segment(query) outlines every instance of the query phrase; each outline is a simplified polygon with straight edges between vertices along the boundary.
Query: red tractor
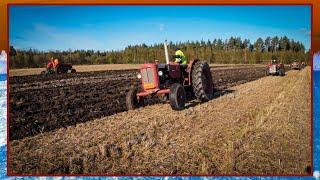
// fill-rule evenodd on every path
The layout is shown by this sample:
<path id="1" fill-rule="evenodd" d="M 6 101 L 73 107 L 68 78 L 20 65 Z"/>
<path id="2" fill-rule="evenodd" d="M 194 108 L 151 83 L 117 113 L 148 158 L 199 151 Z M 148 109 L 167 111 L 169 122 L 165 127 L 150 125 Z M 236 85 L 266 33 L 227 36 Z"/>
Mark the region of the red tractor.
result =
<path id="1" fill-rule="evenodd" d="M 141 79 L 141 83 L 143 90 L 142 92 L 138 92 L 138 90 L 134 88 L 127 93 L 126 100 L 127 109 L 130 110 L 137 108 L 143 104 L 143 100 L 145 96 L 161 96 L 164 100 L 168 99 L 173 110 L 180 110 L 184 109 L 187 97 L 188 94 L 190 98 L 191 97 L 195 97 L 202 102 L 208 101 L 212 98 L 213 92 L 213 84 L 212 77 L 209 65 L 205 62 L 198 60 L 191 61 L 188 65 L 184 65 L 172 62 L 169 62 L 169 59 L 166 42 L 164 45 L 166 56 L 166 64 L 148 63 L 141 65 L 140 70 L 140 74 L 138 74 L 138 78 Z"/>
<path id="2" fill-rule="evenodd" d="M 68 73 L 70 71 L 71 73 L 75 73 L 76 71 L 73 67 L 71 63 L 65 63 L 57 62 L 57 63 L 55 66 L 53 62 L 49 61 L 47 65 L 46 66 L 46 70 L 41 72 L 41 74 L 53 74 Z"/>
<path id="3" fill-rule="evenodd" d="M 285 69 L 284 64 L 279 62 L 280 61 L 275 60 L 271 60 L 271 61 L 267 66 L 266 75 L 277 75 L 284 76 L 285 74 Z"/>

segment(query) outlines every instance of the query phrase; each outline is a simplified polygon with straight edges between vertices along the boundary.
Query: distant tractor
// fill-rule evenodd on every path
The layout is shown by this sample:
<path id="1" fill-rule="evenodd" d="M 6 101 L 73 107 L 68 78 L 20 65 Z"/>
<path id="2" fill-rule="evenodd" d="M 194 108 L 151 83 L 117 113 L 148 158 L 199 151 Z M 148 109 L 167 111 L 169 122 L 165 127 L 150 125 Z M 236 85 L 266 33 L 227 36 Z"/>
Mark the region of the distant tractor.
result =
<path id="1" fill-rule="evenodd" d="M 297 70 L 301 70 L 302 66 L 299 62 L 295 61 L 290 65 L 291 70 L 292 69 Z"/>
<path id="2" fill-rule="evenodd" d="M 271 60 L 271 62 L 267 65 L 266 74 L 267 75 L 275 75 L 284 76 L 285 74 L 285 69 L 284 64 L 279 62 L 280 61 L 275 60 Z"/>
<path id="3" fill-rule="evenodd" d="M 57 61 L 56 64 L 53 62 L 49 61 L 46 66 L 46 70 L 41 72 L 41 74 L 45 74 L 43 75 L 50 74 L 55 74 L 66 73 L 70 72 L 71 73 L 75 73 L 76 71 L 73 67 L 71 63 L 62 63 Z"/>
<path id="4" fill-rule="evenodd" d="M 126 100 L 126 105 L 128 110 L 131 110 L 137 108 L 143 104 L 143 100 L 145 96 L 156 96 L 160 97 L 164 100 L 169 100 L 172 109 L 176 110 L 180 110 L 184 109 L 187 97 L 194 97 L 202 102 L 208 101 L 212 98 L 213 92 L 213 84 L 212 77 L 209 65 L 205 62 L 198 60 L 191 61 L 188 65 L 184 65 L 177 63 L 169 62 L 169 58 L 166 41 L 164 44 L 166 59 L 166 64 L 150 63 L 142 64 L 140 68 L 140 74 L 138 74 L 138 78 L 141 79 L 141 83 L 143 91 L 139 93 L 137 89 L 133 88 L 127 93 Z"/>

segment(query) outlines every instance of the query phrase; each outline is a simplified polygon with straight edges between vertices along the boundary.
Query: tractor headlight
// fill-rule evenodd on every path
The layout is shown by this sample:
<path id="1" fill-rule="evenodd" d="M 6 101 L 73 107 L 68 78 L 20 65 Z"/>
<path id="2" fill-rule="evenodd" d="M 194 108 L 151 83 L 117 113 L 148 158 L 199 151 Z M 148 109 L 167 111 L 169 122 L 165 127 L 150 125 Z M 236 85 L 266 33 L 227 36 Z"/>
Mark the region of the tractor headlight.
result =
<path id="1" fill-rule="evenodd" d="M 158 75 L 161 76 L 163 75 L 163 72 L 162 71 L 158 71 Z"/>
<path id="2" fill-rule="evenodd" d="M 139 79 L 141 79 L 142 78 L 141 74 L 138 74 L 137 77 Z"/>

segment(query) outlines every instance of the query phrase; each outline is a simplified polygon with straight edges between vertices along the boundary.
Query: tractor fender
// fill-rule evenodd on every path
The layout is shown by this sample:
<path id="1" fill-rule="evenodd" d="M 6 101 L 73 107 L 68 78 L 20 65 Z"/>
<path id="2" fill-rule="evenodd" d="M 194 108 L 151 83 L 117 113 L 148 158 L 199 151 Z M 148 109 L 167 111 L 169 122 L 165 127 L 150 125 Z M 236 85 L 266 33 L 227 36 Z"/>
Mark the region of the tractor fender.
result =
<path id="1" fill-rule="evenodd" d="M 195 60 L 190 61 L 188 67 L 188 71 L 190 71 L 191 72 L 194 66 L 193 66 L 196 62 L 201 61 L 199 59 L 195 59 Z"/>
<path id="2" fill-rule="evenodd" d="M 189 85 L 191 85 L 192 79 L 192 71 L 195 63 L 201 60 L 197 59 L 196 59 L 191 61 L 190 60 L 188 67 L 187 68 L 189 83 Z"/>

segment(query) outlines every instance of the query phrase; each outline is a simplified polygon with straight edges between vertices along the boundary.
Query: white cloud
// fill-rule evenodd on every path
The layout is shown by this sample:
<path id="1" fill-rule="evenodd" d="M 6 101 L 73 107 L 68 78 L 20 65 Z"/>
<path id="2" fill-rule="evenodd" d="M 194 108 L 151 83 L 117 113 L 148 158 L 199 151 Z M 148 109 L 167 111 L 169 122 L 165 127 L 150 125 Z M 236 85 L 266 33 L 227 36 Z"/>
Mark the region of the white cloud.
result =
<path id="1" fill-rule="evenodd" d="M 165 24 L 160 24 L 159 26 L 159 30 L 162 31 L 164 30 L 165 26 Z"/>

